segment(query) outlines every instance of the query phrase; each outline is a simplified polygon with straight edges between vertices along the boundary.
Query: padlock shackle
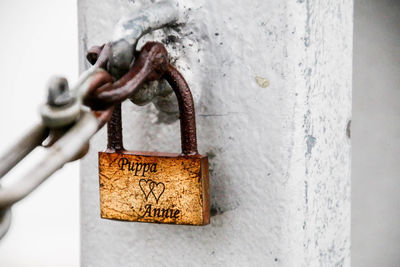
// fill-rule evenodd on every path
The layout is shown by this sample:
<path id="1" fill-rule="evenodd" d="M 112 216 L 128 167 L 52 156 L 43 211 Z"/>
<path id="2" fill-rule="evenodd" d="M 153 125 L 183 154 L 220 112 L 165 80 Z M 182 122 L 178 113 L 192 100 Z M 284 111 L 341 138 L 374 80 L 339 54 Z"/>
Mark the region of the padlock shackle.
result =
<path id="1" fill-rule="evenodd" d="M 122 127 L 121 108 L 121 103 L 119 103 L 114 105 L 113 114 L 112 112 L 111 118 L 107 124 L 107 150 L 114 151 L 119 151 L 124 150 L 123 145 Z"/>
<path id="2" fill-rule="evenodd" d="M 178 102 L 180 117 L 181 142 L 182 152 L 183 155 L 194 155 L 198 154 L 197 145 L 196 127 L 195 116 L 195 111 L 193 98 L 189 87 L 184 78 L 177 69 L 170 64 L 168 64 L 164 77 L 172 88 L 177 98 Z"/>
<path id="3" fill-rule="evenodd" d="M 177 97 L 180 115 L 180 123 L 181 139 L 182 155 L 198 155 L 197 144 L 195 114 L 194 101 L 188 85 L 182 75 L 178 71 L 177 69 L 170 64 L 169 63 L 163 77 L 169 83 Z M 111 118 L 107 125 L 107 130 L 108 140 L 107 149 L 113 151 L 124 151 L 122 134 L 121 111 L 121 104 L 116 104 Z"/>

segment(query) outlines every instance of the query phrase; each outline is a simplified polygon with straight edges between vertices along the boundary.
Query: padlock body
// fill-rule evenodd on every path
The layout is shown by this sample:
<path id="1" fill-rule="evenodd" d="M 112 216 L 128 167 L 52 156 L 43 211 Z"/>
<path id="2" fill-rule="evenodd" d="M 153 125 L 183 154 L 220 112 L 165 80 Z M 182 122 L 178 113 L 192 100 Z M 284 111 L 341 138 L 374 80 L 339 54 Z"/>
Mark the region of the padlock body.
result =
<path id="1" fill-rule="evenodd" d="M 209 173 L 207 156 L 183 156 L 179 154 L 152 152 L 142 152 L 125 151 L 121 152 L 99 152 L 100 209 L 102 218 L 131 221 L 144 222 L 177 224 L 196 225 L 204 225 L 209 224 L 210 216 L 209 193 Z"/>

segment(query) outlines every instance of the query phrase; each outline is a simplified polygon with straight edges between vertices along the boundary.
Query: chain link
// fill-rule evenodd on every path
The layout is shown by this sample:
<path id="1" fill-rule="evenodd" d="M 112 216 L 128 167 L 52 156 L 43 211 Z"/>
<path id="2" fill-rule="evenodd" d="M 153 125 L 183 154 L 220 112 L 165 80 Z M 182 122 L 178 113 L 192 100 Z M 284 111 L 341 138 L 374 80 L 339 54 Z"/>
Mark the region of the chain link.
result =
<path id="1" fill-rule="evenodd" d="M 161 43 L 151 42 L 145 44 L 139 53 L 135 52 L 137 42 L 143 35 L 151 31 L 165 26 L 177 20 L 178 14 L 175 0 L 167 0 L 144 8 L 128 18 L 122 19 L 116 27 L 113 41 L 100 46 L 94 46 L 88 50 L 87 59 L 93 66 L 83 73 L 74 87 L 70 90 L 66 79 L 59 77 L 52 78 L 49 83 L 47 103 L 40 107 L 41 122 L 31 128 L 26 135 L 4 154 L 0 159 L 0 179 L 37 147 L 46 143 L 44 155 L 40 162 L 17 181 L 5 187 L 0 187 L 0 239 L 7 231 L 11 221 L 11 206 L 28 195 L 51 175 L 67 163 L 81 158 L 87 153 L 90 138 L 110 120 L 113 111 L 113 107 L 135 94 L 145 82 L 158 80 L 162 78 L 167 69 L 172 67 L 169 62 L 167 51 Z"/>

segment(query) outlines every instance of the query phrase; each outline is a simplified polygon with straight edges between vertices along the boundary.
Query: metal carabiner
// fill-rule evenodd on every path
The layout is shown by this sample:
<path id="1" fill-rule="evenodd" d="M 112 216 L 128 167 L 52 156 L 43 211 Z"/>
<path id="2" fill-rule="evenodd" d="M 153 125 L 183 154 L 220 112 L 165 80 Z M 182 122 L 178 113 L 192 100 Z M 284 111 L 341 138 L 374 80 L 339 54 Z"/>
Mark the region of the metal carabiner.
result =
<path id="1" fill-rule="evenodd" d="M 61 138 L 48 148 L 46 148 L 46 152 L 41 161 L 24 175 L 21 180 L 9 186 L 0 188 L 0 210 L 7 208 L 25 197 L 41 184 L 42 182 L 65 164 L 77 158 L 81 153 L 90 139 L 105 123 L 110 115 L 111 117 L 111 108 L 110 110 L 105 111 L 99 116 L 89 111 L 83 111 L 80 118 L 69 131 L 64 134 Z"/>
<path id="2" fill-rule="evenodd" d="M 80 114 L 80 110 L 82 107 L 83 98 L 87 96 L 100 83 L 105 84 L 104 79 L 108 79 L 111 83 L 111 77 L 103 70 L 95 66 L 94 66 L 82 74 L 73 91 L 75 102 L 69 105 L 58 107 L 52 107 L 49 105 L 41 105 L 42 121 L 33 126 L 19 141 L 0 157 L 0 178 L 1 178 L 10 171 L 13 167 L 30 153 L 35 148 L 43 143 L 43 142 L 49 135 L 51 128 L 59 128 L 72 123 Z"/>
<path id="3" fill-rule="evenodd" d="M 91 111 L 82 105 L 83 99 L 89 93 L 101 85 L 112 82 L 111 76 L 105 71 L 97 67 L 93 67 L 82 75 L 73 91 L 74 97 L 74 102 L 64 107 L 49 107 L 49 104 L 45 105 L 46 117 L 42 122 L 35 126 L 14 146 L 0 158 L 0 178 L 10 170 L 36 147 L 41 145 L 52 130 L 67 126 L 72 125 L 53 141 L 51 145 L 45 149 L 45 153 L 41 161 L 17 182 L 9 186 L 0 188 L 0 212 L 6 209 L 26 196 L 42 183 L 43 181 L 66 163 L 76 159 L 84 155 L 86 151 L 84 151 L 90 139 L 108 120 L 111 116 L 112 112 L 112 108 L 102 111 Z M 78 105 L 78 113 L 71 112 L 69 109 L 77 109 L 72 105 Z M 76 116 L 72 118 L 69 116 Z"/>

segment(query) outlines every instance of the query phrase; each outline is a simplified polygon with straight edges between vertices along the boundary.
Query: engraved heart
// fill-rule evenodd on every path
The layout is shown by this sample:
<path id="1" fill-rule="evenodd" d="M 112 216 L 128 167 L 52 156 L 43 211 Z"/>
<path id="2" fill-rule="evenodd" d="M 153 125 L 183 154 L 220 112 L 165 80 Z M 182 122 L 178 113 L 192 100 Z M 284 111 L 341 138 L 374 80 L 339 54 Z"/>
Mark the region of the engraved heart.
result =
<path id="1" fill-rule="evenodd" d="M 153 195 L 155 199 L 157 204 L 161 196 L 164 192 L 165 191 L 165 187 L 164 183 L 161 182 L 157 183 L 153 181 L 150 180 L 148 180 L 152 182 L 149 185 L 150 191 Z"/>
<path id="2" fill-rule="evenodd" d="M 150 183 L 149 185 L 154 182 L 151 180 L 140 179 L 139 182 L 139 186 L 143 193 L 145 197 L 146 201 L 147 201 L 149 196 L 151 192 L 151 190 L 149 186 L 145 186 L 148 184 L 149 181 Z"/>

